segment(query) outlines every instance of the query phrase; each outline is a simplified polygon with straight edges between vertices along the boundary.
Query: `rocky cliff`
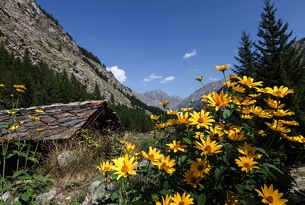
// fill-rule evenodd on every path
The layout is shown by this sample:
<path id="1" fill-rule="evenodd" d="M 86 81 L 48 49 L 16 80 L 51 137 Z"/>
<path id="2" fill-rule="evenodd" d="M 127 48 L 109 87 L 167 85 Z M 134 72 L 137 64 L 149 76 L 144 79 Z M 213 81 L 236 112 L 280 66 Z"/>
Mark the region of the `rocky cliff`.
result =
<path id="1" fill-rule="evenodd" d="M 107 100 L 113 99 L 119 104 L 130 105 L 130 101 L 124 95 L 134 95 L 131 90 L 123 85 L 114 77 L 112 73 L 108 71 L 100 64 L 84 56 L 79 47 L 69 34 L 66 33 L 57 21 L 52 18 L 39 7 L 34 0 L 0 0 L 0 43 L 16 56 L 22 57 L 27 50 L 29 52 L 31 59 L 34 64 L 40 61 L 47 63 L 50 68 L 62 73 L 65 69 L 69 75 L 73 73 L 78 80 L 83 84 L 87 86 L 88 91 L 93 91 L 96 83 L 99 87 L 102 95 Z"/>

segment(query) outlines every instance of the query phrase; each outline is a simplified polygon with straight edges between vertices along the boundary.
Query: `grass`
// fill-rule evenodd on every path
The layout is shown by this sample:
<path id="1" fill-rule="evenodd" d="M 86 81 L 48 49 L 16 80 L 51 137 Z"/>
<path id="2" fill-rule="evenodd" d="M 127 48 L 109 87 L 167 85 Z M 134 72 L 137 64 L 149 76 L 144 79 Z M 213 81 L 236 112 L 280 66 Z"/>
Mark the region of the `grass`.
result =
<path id="1" fill-rule="evenodd" d="M 127 141 L 136 145 L 136 151 L 147 150 L 152 142 L 152 138 L 146 134 L 134 132 L 127 132 L 124 136 L 120 137 L 116 132 L 103 132 L 99 134 L 93 131 L 83 130 L 79 137 L 71 139 L 52 141 L 47 142 L 43 145 L 47 151 L 41 163 L 41 165 L 38 169 L 45 175 L 50 174 L 54 180 L 54 184 L 49 189 L 56 189 L 58 193 L 54 200 L 55 201 L 62 201 L 62 205 L 69 204 L 81 204 L 85 199 L 89 187 L 92 182 L 100 179 L 101 175 L 96 167 L 103 161 L 112 159 L 121 150 L 116 146 L 121 141 Z M 72 151 L 75 153 L 77 160 L 65 166 L 59 166 L 57 159 L 58 155 L 67 151 Z"/>

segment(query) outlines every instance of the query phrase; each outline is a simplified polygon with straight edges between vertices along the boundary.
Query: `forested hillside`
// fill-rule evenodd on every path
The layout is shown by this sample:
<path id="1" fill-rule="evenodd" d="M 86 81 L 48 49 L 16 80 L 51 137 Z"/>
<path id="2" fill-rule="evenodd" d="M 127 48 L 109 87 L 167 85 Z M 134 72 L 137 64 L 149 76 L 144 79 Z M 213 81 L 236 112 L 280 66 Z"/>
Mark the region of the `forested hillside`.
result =
<path id="1" fill-rule="evenodd" d="M 4 84 L 4 87 L 0 91 L 0 109 L 12 109 L 11 98 L 18 95 L 20 104 L 19 107 L 26 107 L 43 105 L 47 105 L 55 103 L 61 103 L 78 102 L 88 100 L 104 100 L 104 97 L 100 95 L 100 92 L 98 86 L 93 92 L 89 93 L 84 85 L 83 85 L 76 79 L 74 75 L 68 76 L 66 72 L 60 74 L 49 68 L 47 64 L 42 61 L 34 66 L 30 61 L 30 57 L 27 52 L 26 52 L 23 58 L 17 58 L 6 50 L 3 45 L 0 45 L 0 69 L 1 73 L 0 78 L 0 84 Z M 113 101 L 109 103 L 115 110 L 125 129 L 129 130 L 148 131 L 153 125 L 146 112 L 159 113 L 163 112 L 159 108 L 148 106 L 137 99 L 133 96 L 127 95 L 125 96 L 131 101 L 132 107 L 117 104 Z M 15 84 L 21 84 L 26 86 L 26 92 L 22 93 L 16 92 L 13 86 Z"/>

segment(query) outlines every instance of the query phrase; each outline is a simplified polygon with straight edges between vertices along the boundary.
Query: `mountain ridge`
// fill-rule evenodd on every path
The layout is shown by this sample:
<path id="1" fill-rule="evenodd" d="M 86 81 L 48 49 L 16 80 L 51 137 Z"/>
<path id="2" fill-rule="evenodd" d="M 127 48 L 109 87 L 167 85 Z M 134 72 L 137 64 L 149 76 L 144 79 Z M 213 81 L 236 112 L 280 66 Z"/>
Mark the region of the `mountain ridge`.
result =
<path id="1" fill-rule="evenodd" d="M 165 100 L 169 102 L 167 106 L 168 109 L 171 109 L 178 110 L 183 107 L 193 107 L 196 109 L 201 109 L 202 104 L 201 100 L 201 96 L 214 91 L 217 92 L 223 85 L 224 80 L 220 80 L 212 82 L 206 84 L 202 87 L 195 91 L 196 92 L 191 93 L 189 97 L 183 98 L 179 96 L 176 95 L 170 96 L 164 92 L 160 90 L 150 91 L 143 93 L 136 93 L 136 96 L 142 101 L 147 104 L 151 106 L 157 106 L 155 107 L 163 108 L 160 102 Z"/>

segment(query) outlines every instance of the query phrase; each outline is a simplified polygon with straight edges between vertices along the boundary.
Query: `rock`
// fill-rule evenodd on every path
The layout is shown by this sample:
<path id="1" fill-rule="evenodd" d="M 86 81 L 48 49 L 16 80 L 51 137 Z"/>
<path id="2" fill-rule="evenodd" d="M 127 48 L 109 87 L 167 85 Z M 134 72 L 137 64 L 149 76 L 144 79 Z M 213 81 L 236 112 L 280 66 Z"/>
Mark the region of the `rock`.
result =
<path id="1" fill-rule="evenodd" d="M 55 189 L 53 189 L 48 192 L 41 194 L 36 197 L 36 202 L 37 202 L 42 205 L 45 205 L 50 204 L 50 203 L 55 196 L 56 196 L 57 192 Z"/>
<path id="2" fill-rule="evenodd" d="M 58 164 L 60 167 L 64 167 L 76 161 L 77 161 L 77 157 L 74 151 L 66 151 L 62 153 L 57 156 L 57 160 Z"/>

